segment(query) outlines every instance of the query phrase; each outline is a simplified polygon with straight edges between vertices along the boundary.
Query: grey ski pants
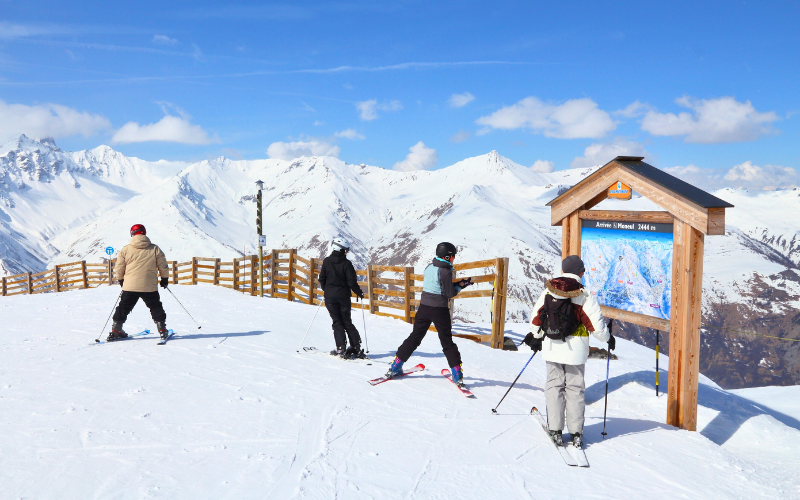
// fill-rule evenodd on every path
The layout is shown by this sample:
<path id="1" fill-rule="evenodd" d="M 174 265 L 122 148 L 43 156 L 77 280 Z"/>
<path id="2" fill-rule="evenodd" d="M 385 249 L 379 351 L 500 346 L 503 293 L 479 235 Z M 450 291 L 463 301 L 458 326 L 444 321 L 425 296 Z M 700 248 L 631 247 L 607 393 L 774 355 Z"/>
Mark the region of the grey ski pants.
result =
<path id="1" fill-rule="evenodd" d="M 546 362 L 547 378 L 545 390 L 548 426 L 550 430 L 564 430 L 565 418 L 565 409 L 568 430 L 571 434 L 578 433 L 583 434 L 585 405 L 585 382 L 584 378 L 585 364 L 577 365 L 569 365 L 549 362 Z"/>

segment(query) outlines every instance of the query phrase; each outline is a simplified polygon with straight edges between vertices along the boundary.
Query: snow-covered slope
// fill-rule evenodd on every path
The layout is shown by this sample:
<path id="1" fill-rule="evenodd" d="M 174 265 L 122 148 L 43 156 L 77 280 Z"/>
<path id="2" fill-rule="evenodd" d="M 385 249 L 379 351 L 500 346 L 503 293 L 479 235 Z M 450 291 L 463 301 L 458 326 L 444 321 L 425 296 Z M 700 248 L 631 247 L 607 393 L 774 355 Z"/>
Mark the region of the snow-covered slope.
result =
<path id="1" fill-rule="evenodd" d="M 116 286 L 52 295 L 19 296 L 0 301 L 0 319 L 4 337 L 0 375 L 0 498 L 132 498 L 340 499 L 635 498 L 792 499 L 800 497 L 799 415 L 784 393 L 758 389 L 732 395 L 701 376 L 699 398 L 699 432 L 680 431 L 665 425 L 666 396 L 654 397 L 654 351 L 620 339 L 611 369 L 606 439 L 602 440 L 605 361 L 592 359 L 587 365 L 587 416 L 585 434 L 590 469 L 567 468 L 527 411 L 534 405 L 544 410 L 544 362 L 536 356 L 494 416 L 491 411 L 530 356 L 530 351 L 498 351 L 458 338 L 466 377 L 477 399 L 466 399 L 438 372 L 447 365 L 435 334 L 428 336 L 410 362 L 428 366 L 424 373 L 373 387 L 365 382 L 384 373 L 395 350 L 410 329 L 406 323 L 369 315 L 366 319 L 372 366 L 295 352 L 316 310 L 312 306 L 247 296 L 213 286 L 174 286 L 174 292 L 203 326 L 199 331 L 171 297 L 163 294 L 169 325 L 178 333 L 165 347 L 156 346 L 155 335 L 108 345 L 92 345 L 118 292 Z M 318 315 L 304 345 L 330 349 L 333 345 L 329 321 Z M 138 305 L 126 324 L 129 331 L 154 328 L 145 307 Z M 508 325 L 520 341 L 526 326 Z M 488 325 L 455 325 L 461 331 Z"/>

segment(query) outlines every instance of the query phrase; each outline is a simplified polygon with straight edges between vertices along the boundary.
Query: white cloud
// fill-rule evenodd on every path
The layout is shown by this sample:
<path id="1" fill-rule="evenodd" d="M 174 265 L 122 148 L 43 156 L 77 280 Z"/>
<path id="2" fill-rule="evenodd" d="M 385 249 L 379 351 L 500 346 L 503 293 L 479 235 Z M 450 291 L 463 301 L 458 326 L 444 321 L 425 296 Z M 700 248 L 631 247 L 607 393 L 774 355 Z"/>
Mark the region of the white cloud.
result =
<path id="1" fill-rule="evenodd" d="M 641 156 L 645 157 L 650 156 L 641 144 L 622 138 L 617 138 L 609 143 L 595 143 L 585 148 L 584 156 L 575 158 L 571 163 L 571 168 L 588 168 L 597 165 L 603 165 L 612 160 L 618 156 Z"/>
<path id="2" fill-rule="evenodd" d="M 724 179 L 729 182 L 733 182 L 743 186 L 762 187 L 778 187 L 795 186 L 800 184 L 800 178 L 794 168 L 771 165 L 759 166 L 753 165 L 751 161 L 747 161 L 733 167 L 724 175 Z"/>
<path id="3" fill-rule="evenodd" d="M 393 167 L 394 170 L 403 171 L 410 171 L 425 170 L 433 168 L 436 164 L 438 160 L 438 155 L 435 149 L 428 147 L 421 141 L 409 148 L 410 152 L 405 159 L 397 163 Z"/>
<path id="4" fill-rule="evenodd" d="M 337 138 L 344 138 L 352 140 L 361 140 L 365 139 L 365 135 L 361 134 L 354 129 L 350 128 L 336 133 L 333 135 Z"/>
<path id="5" fill-rule="evenodd" d="M 323 121 L 317 120 L 312 124 L 315 126 L 321 126 L 325 125 L 325 122 Z"/>
<path id="6" fill-rule="evenodd" d="M 554 162 L 546 160 L 536 160 L 530 168 L 533 172 L 542 173 L 550 173 L 554 171 Z"/>
<path id="7" fill-rule="evenodd" d="M 203 53 L 199 47 L 195 44 L 191 44 L 193 45 L 193 51 L 191 55 L 195 60 L 199 62 L 203 62 L 205 61 L 205 57 Z"/>
<path id="8" fill-rule="evenodd" d="M 504 107 L 487 116 L 479 118 L 476 123 L 495 129 L 511 130 L 525 128 L 548 137 L 569 139 L 576 138 L 599 138 L 614 130 L 616 125 L 607 112 L 598 108 L 597 103 L 587 98 L 569 100 L 559 105 L 545 103 L 534 97 L 527 97 L 513 105 Z M 486 128 L 480 132 L 486 133 Z"/>
<path id="9" fill-rule="evenodd" d="M 449 138 L 450 142 L 459 143 L 464 142 L 470 139 L 471 135 L 469 132 L 461 130 Z"/>
<path id="10" fill-rule="evenodd" d="M 652 110 L 652 107 L 649 105 L 636 100 L 625 108 L 618 110 L 614 112 L 615 115 L 620 116 L 627 118 L 636 118 L 645 115 L 647 112 Z"/>
<path id="11" fill-rule="evenodd" d="M 451 107 L 459 108 L 465 106 L 475 100 L 475 98 L 472 94 L 468 92 L 464 92 L 463 94 L 453 94 L 448 101 Z"/>
<path id="12" fill-rule="evenodd" d="M 169 37 L 164 35 L 158 35 L 158 34 L 153 36 L 152 42 L 157 44 L 166 45 L 173 45 L 178 43 L 178 40 Z"/>
<path id="13" fill-rule="evenodd" d="M 671 167 L 663 169 L 669 173 L 704 190 L 711 190 L 726 187 L 743 187 L 757 189 L 768 189 L 792 187 L 800 186 L 800 176 L 794 168 L 771 165 L 757 166 L 750 161 L 746 161 L 727 170 L 721 169 L 702 168 L 692 165 Z"/>
<path id="14" fill-rule="evenodd" d="M 0 98 L 0 139 L 3 140 L 22 133 L 39 138 L 48 137 L 59 138 L 78 135 L 86 137 L 94 135 L 102 131 L 110 129 L 111 125 L 108 119 L 100 115 L 84 112 L 65 106 L 51 103 L 31 106 L 20 104 L 8 104 Z"/>
<path id="15" fill-rule="evenodd" d="M 402 109 L 402 104 L 397 100 L 381 103 L 374 99 L 363 101 L 356 103 L 356 108 L 358 109 L 361 119 L 367 121 L 372 121 L 378 117 L 378 111 L 394 111 Z"/>
<path id="16" fill-rule="evenodd" d="M 694 100 L 685 96 L 674 101 L 679 105 L 688 109 L 692 112 L 670 113 L 659 113 L 653 110 L 649 110 L 642 121 L 641 128 L 653 135 L 662 136 L 685 136 L 685 142 L 696 143 L 722 143 L 748 141 L 754 140 L 763 135 L 774 132 L 771 123 L 779 119 L 775 112 L 757 112 L 749 100 L 743 103 L 736 101 L 734 97 L 724 97 L 706 100 Z"/>
<path id="17" fill-rule="evenodd" d="M 327 156 L 338 157 L 341 149 L 337 146 L 321 140 L 312 138 L 307 138 L 306 140 L 302 140 L 290 142 L 275 142 L 269 145 L 267 151 L 267 155 L 271 158 L 286 160 L 290 160 L 304 156 Z"/>
<path id="18" fill-rule="evenodd" d="M 113 143 L 133 143 L 155 141 L 200 145 L 220 141 L 216 136 L 212 137 L 198 125 L 191 124 L 189 117 L 185 115 L 180 117 L 168 115 L 155 123 L 140 125 L 136 122 L 128 122 L 117 131 L 112 138 Z"/>

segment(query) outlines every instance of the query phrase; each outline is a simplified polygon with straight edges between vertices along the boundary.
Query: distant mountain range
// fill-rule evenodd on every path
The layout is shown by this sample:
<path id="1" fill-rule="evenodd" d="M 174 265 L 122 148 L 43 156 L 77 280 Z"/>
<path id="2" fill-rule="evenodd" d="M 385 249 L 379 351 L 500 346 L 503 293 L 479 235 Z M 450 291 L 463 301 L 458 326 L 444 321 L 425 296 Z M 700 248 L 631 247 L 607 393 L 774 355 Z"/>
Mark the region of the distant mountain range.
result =
<path id="1" fill-rule="evenodd" d="M 550 210 L 544 204 L 595 169 L 568 170 L 541 175 L 492 151 L 436 171 L 399 172 L 366 165 L 351 165 L 332 157 L 304 157 L 290 161 L 271 159 L 246 161 L 221 158 L 194 163 L 150 162 L 125 156 L 106 146 L 79 152 L 62 152 L 51 139 L 37 140 L 22 136 L 0 147 L 0 276 L 42 270 L 55 264 L 78 260 L 103 261 L 106 246 L 118 249 L 127 243 L 130 225 L 142 222 L 170 260 L 185 260 L 193 256 L 212 256 L 228 259 L 255 252 L 255 180 L 264 181 L 264 217 L 268 248 L 297 248 L 301 255 L 323 257 L 329 250 L 329 240 L 341 234 L 353 241 L 351 257 L 359 267 L 371 263 L 415 265 L 421 271 L 439 240 L 456 243 L 461 261 L 510 256 L 510 294 L 517 299 L 508 303 L 508 320 L 519 321 L 530 319 L 530 306 L 543 288 L 543 281 L 559 267 L 561 230 L 550 226 Z M 725 188 L 713 193 L 736 206 L 727 212 L 726 235 L 707 237 L 704 270 L 704 324 L 800 339 L 800 189 L 767 191 Z M 800 343 L 742 336 L 725 330 L 704 328 L 701 371 L 726 388 L 800 382 Z M 488 322 L 490 309 L 485 299 L 459 301 L 456 316 L 465 321 Z M 647 200 L 636 196 L 631 202 L 606 200 L 596 208 L 659 209 Z M 621 334 L 652 347 L 656 335 L 630 325 Z"/>

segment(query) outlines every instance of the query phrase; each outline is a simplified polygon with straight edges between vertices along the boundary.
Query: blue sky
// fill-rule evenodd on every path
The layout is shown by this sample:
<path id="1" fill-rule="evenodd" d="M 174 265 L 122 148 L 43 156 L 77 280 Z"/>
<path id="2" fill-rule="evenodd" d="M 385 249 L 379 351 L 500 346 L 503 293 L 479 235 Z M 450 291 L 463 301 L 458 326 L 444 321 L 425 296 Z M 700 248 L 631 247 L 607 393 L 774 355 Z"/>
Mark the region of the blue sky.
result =
<path id="1" fill-rule="evenodd" d="M 507 2 L 448 1 L 237 3 L 140 1 L 123 5 L 87 1 L 51 2 L 0 0 L 0 141 L 19 133 L 54 136 L 62 149 L 76 150 L 107 144 L 129 156 L 191 160 L 222 156 L 237 158 L 288 157 L 298 153 L 333 154 L 346 161 L 400 169 L 441 168 L 462 159 L 495 150 L 521 164 L 541 170 L 563 169 L 606 161 L 618 153 L 643 154 L 658 167 L 728 174 L 737 165 L 741 174 L 792 184 L 800 167 L 797 151 L 800 115 L 800 10 L 795 2 Z"/>

